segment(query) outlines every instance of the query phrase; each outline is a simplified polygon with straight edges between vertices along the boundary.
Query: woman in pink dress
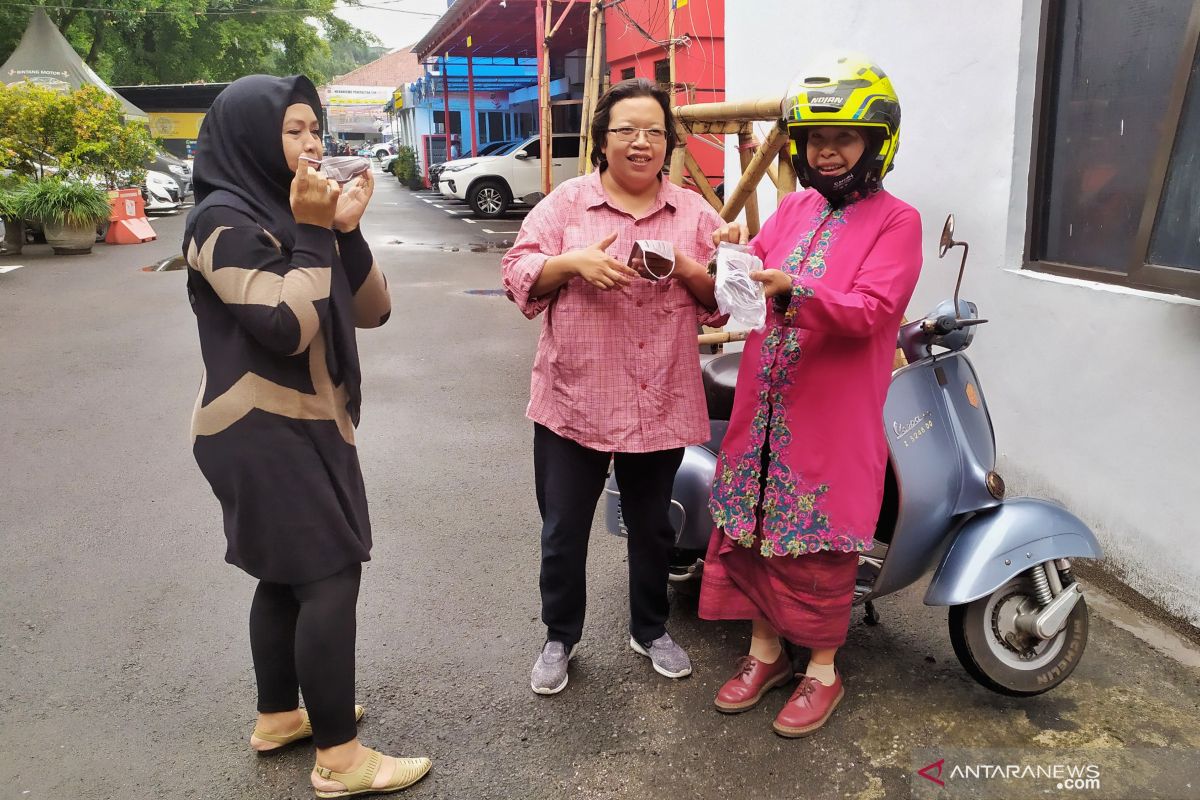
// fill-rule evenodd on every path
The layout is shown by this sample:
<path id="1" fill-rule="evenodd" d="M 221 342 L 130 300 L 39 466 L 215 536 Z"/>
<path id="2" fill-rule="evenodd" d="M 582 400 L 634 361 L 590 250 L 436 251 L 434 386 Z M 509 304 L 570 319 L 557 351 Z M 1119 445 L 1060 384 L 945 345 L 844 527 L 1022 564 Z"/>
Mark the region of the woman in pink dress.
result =
<path id="1" fill-rule="evenodd" d="M 763 284 L 771 307 L 765 328 L 746 339 L 733 410 L 718 462 L 710 506 L 715 527 L 707 555 L 699 609 L 705 619 L 750 619 L 753 625 L 750 649 L 716 697 L 717 709 L 731 714 L 753 708 L 771 688 L 790 682 L 794 670 L 780 638 L 811 650 L 811 659 L 794 693 L 773 722 L 776 733 L 789 737 L 805 736 L 821 727 L 844 695 L 842 681 L 832 662 L 847 633 L 859 554 L 871 549 L 883 491 L 887 454 L 882 415 L 900 322 L 919 275 L 922 257 L 919 213 L 880 187 L 897 149 L 900 107 L 884 71 L 860 56 L 835 56 L 802 73 L 785 100 L 794 164 L 805 191 L 787 196 L 750 245 L 767 268 L 750 276 Z M 745 241 L 745 228 L 735 223 L 715 233 L 714 238 Z"/>

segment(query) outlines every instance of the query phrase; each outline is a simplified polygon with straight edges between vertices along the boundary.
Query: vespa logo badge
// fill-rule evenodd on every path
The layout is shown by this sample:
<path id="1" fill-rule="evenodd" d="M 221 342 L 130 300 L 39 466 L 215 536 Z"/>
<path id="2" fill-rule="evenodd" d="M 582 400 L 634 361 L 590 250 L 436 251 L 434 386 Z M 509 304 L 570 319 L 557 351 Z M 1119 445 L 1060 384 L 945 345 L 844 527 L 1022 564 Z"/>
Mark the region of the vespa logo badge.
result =
<path id="1" fill-rule="evenodd" d="M 914 418 L 906 424 L 902 424 L 894 421 L 892 427 L 897 440 L 903 439 L 907 435 L 913 431 L 932 416 L 932 412 L 927 411 Z"/>
<path id="2" fill-rule="evenodd" d="M 906 448 L 913 444 L 926 433 L 934 427 L 931 411 L 927 411 L 915 417 L 906 424 L 894 421 L 892 425 L 893 432 L 897 441 L 903 441 Z"/>

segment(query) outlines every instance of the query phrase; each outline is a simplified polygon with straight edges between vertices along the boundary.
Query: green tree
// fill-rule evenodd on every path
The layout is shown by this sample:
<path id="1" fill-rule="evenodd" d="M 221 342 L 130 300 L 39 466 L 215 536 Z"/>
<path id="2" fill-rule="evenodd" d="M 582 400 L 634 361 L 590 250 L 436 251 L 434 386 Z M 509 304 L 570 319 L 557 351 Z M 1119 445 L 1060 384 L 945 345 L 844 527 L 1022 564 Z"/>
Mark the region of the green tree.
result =
<path id="1" fill-rule="evenodd" d="M 33 84 L 19 84 L 12 87 L 0 87 L 0 168 L 10 170 L 20 175 L 41 179 L 47 166 L 56 166 L 59 156 L 71 147 L 73 110 L 70 96 Z"/>
<path id="2" fill-rule="evenodd" d="M 102 177 L 108 186 L 115 188 L 120 184 L 137 183 L 142 179 L 145 169 L 157 149 L 155 141 L 146 125 L 140 122 L 127 122 L 123 116 L 123 105 L 114 97 L 95 86 L 85 86 L 71 95 L 71 134 L 63 137 L 62 144 L 69 146 L 59 159 L 64 169 L 83 177 Z"/>
<path id="3" fill-rule="evenodd" d="M 348 73 L 361 66 L 380 58 L 388 52 L 387 47 L 370 44 L 365 40 L 353 39 L 344 39 L 327 43 L 330 51 L 328 56 L 315 58 L 313 69 L 329 79 Z M 368 37 L 374 39 L 372 34 L 364 34 Z"/>
<path id="4" fill-rule="evenodd" d="M 335 0 L 103 0 L 56 0 L 57 7 L 47 12 L 84 60 L 111 85 L 229 81 L 250 73 L 307 74 L 318 84 L 339 73 L 327 71 L 341 66 L 331 62 L 333 46 L 349 43 L 368 47 L 378 41 L 334 15 Z M 0 62 L 14 50 L 28 22 L 30 9 L 0 5 Z"/>
<path id="5" fill-rule="evenodd" d="M 19 84 L 9 87 L 0 86 L 0 167 L 37 179 L 44 178 L 45 167 L 53 167 L 64 174 L 82 178 L 99 178 L 112 187 L 130 179 L 138 181 L 156 147 L 145 123 L 124 121 L 122 105 L 112 96 L 96 87 L 88 86 L 71 93 L 60 93 L 32 84 Z"/>

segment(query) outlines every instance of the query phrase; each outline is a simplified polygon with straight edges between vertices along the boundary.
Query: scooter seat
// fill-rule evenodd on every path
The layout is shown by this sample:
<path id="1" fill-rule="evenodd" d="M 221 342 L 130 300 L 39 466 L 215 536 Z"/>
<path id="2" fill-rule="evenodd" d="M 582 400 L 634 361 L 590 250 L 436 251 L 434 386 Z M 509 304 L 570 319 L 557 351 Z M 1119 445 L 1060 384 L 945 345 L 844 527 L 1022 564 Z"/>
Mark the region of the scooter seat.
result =
<path id="1" fill-rule="evenodd" d="M 732 412 L 734 394 L 740 362 L 741 352 L 724 353 L 708 361 L 702 369 L 703 382 L 709 418 L 713 420 L 729 420 Z"/>

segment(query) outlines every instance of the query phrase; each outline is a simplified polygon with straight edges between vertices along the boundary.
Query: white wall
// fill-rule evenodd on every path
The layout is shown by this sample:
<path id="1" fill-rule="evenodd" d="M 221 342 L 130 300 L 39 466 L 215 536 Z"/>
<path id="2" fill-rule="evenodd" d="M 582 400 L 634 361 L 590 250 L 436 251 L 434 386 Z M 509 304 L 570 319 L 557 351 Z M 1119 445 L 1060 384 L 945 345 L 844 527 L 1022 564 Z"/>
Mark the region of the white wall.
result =
<path id="1" fill-rule="evenodd" d="M 1190 512 L 1200 491 L 1200 302 L 1067 280 L 1049 280 L 1023 270 L 1036 64 L 1041 2 L 959 4 L 948 0 L 849 0 L 833 5 L 805 0 L 756 0 L 753 14 L 727 13 L 727 96 L 731 99 L 782 95 L 790 79 L 820 50 L 839 47 L 868 53 L 890 76 L 903 103 L 902 140 L 887 189 L 920 209 L 925 225 L 926 263 L 909 315 L 917 317 L 952 292 L 956 265 L 936 258 L 936 241 L 947 212 L 956 214 L 956 237 L 972 245 L 963 292 L 991 322 L 979 330 L 971 352 L 995 419 L 1001 471 L 1013 492 L 1057 499 L 1085 520 L 1099 536 L 1110 564 L 1133 588 L 1200 625 L 1200 524 Z M 765 180 L 759 196 L 763 219 L 774 205 L 774 186 Z M 735 148 L 727 148 L 727 186 L 736 181 Z"/>

